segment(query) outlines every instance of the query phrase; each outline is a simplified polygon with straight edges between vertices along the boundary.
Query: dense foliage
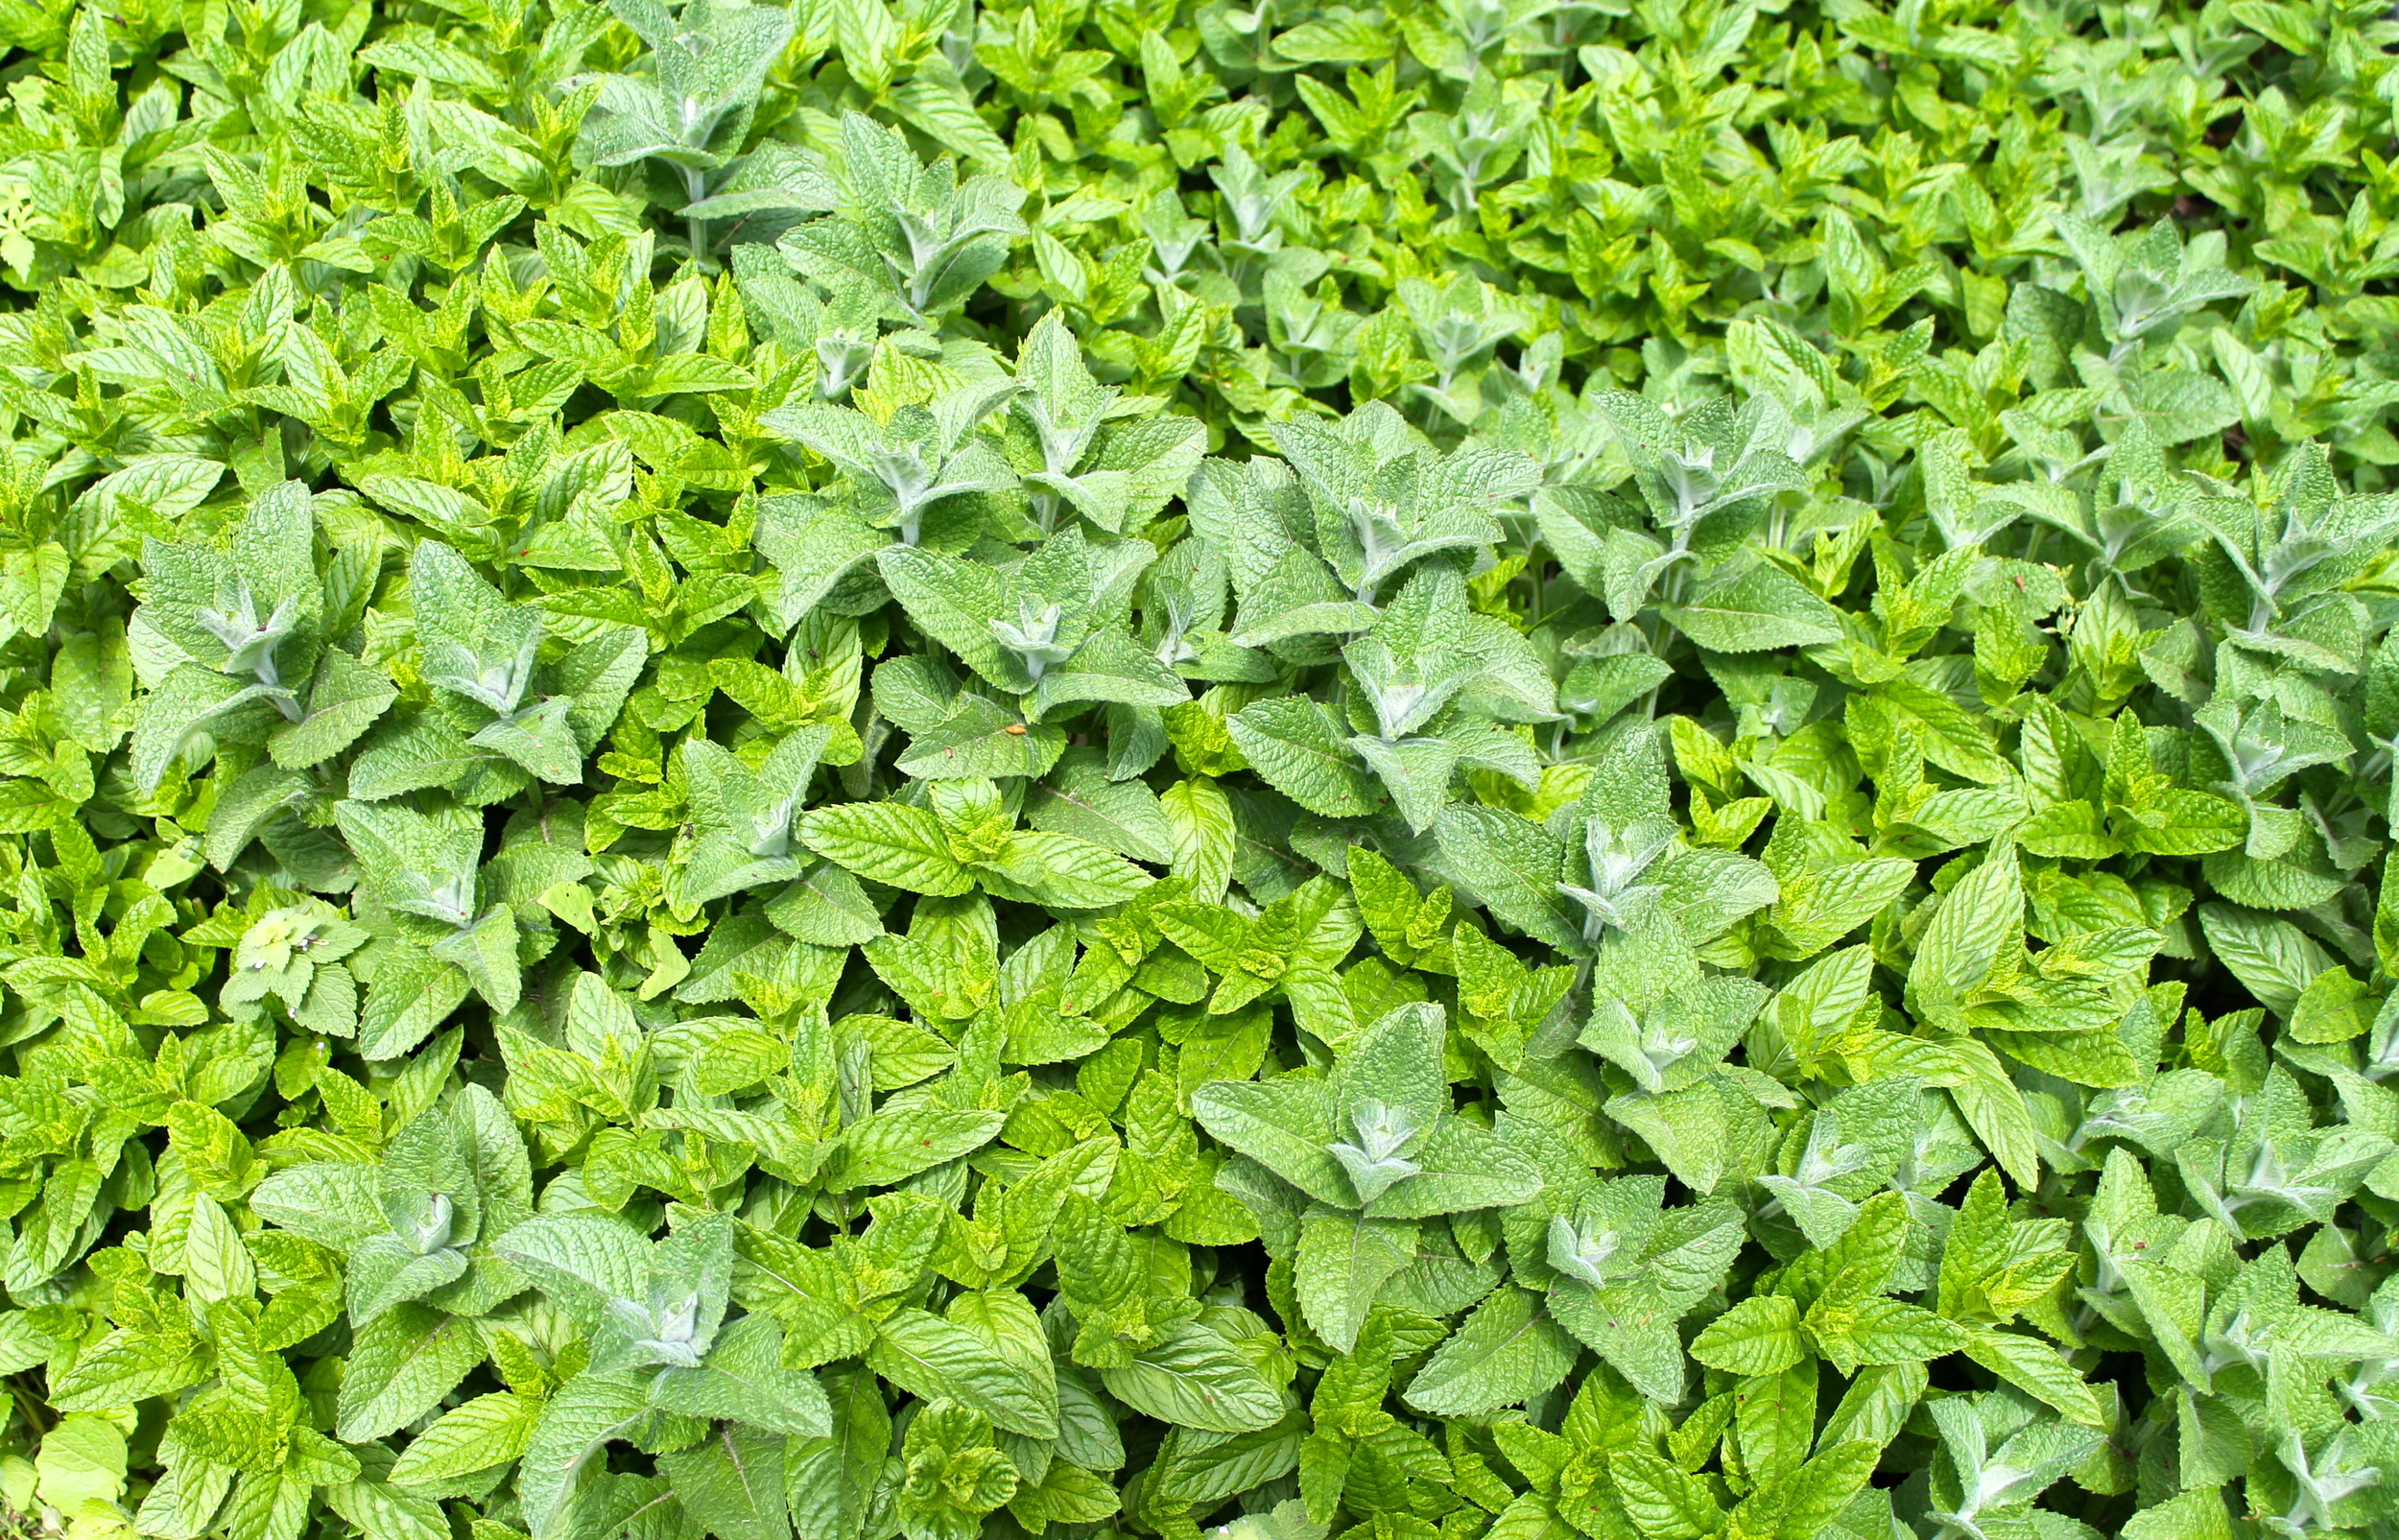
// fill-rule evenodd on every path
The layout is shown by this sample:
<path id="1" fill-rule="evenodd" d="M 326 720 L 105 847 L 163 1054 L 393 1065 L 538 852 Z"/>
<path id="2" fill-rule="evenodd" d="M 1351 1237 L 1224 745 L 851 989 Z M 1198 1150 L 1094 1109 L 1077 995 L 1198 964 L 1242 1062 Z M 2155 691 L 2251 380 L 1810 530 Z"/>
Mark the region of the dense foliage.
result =
<path id="1" fill-rule="evenodd" d="M 0 1244 L 1 1496 L 19 1529 L 84 1540 L 2213 1540 L 2399 1533 L 2399 899 L 2383 908 L 2398 720 L 2399 32 L 2382 0 L 0 0 Z"/>

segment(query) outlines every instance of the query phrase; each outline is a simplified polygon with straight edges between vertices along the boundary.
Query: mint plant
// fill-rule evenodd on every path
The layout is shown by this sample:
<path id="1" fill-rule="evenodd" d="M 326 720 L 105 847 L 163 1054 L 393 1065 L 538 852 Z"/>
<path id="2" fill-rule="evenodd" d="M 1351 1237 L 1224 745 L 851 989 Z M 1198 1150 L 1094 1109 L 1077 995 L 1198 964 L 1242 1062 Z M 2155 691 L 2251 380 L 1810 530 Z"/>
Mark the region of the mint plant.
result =
<path id="1" fill-rule="evenodd" d="M 2387 895 L 2399 677 L 2388 8 L 2284 1 L 2013 5 L 629 0 L 106 7 L 0 4 L 0 1504 L 17 1528 L 68 1540 L 2143 1540 L 2391 1535 L 2399 1454 L 2399 910 Z"/>

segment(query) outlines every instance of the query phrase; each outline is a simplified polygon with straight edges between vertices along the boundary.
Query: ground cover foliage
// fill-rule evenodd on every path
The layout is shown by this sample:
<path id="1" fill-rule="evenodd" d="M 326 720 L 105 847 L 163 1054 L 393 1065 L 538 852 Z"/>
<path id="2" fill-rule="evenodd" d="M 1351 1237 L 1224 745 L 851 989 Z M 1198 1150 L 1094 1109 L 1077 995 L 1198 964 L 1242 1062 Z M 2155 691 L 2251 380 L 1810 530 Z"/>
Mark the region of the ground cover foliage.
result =
<path id="1" fill-rule="evenodd" d="M 2399 696 L 2392 576 L 2399 353 L 2395 27 L 2378 2 L 1576 1 L 807 0 L 791 7 L 654 0 L 0 0 L 0 1366 L 12 1389 L 0 1488 L 17 1528 L 96 1540 L 890 1540 L 1227 1533 L 1239 1540 L 2196 1540 L 2399 1532 L 2399 914 L 2382 907 Z"/>

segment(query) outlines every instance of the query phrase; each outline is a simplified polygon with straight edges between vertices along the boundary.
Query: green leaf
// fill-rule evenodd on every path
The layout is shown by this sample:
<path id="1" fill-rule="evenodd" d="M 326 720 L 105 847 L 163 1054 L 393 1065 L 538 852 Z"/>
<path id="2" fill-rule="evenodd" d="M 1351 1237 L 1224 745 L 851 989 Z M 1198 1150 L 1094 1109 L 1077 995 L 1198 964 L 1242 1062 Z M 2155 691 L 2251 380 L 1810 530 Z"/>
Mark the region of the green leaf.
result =
<path id="1" fill-rule="evenodd" d="M 935 815 L 924 809 L 888 804 L 855 804 L 817 809 L 801 819 L 800 836 L 810 848 L 867 879 L 938 897 L 970 891 L 974 883 L 965 866 L 952 854 Z"/>
<path id="2" fill-rule="evenodd" d="M 376 1317 L 357 1333 L 349 1361 L 356 1372 L 344 1379 L 337 1407 L 336 1435 L 352 1444 L 382 1437 L 429 1413 L 485 1358 L 485 1346 L 472 1322 L 416 1304 L 402 1304 Z"/>
<path id="3" fill-rule="evenodd" d="M 791 1532 L 787 1500 L 783 1439 L 723 1426 L 693 1448 L 669 1452 L 659 1461 L 687 1515 L 722 1540 L 786 1540 Z"/>
<path id="4" fill-rule="evenodd" d="M 905 1309 L 882 1323 L 866 1360 L 869 1367 L 899 1386 L 922 1397 L 954 1401 L 989 1418 L 994 1427 L 1034 1438 L 1055 1438 L 1058 1433 L 1056 1405 L 1045 1402 L 1027 1385 L 1022 1370 L 1006 1361 L 992 1343 L 967 1328 L 923 1311 Z"/>
<path id="5" fill-rule="evenodd" d="M 1962 1024 L 1965 999 L 1985 978 L 2004 948 L 2014 946 L 2022 933 L 2023 888 L 2012 850 L 1998 849 L 1944 894 L 1920 937 L 1907 976 L 1911 1007 L 1939 1025 Z"/>
<path id="6" fill-rule="evenodd" d="M 1743 1376 L 1775 1375 L 1800 1362 L 1807 1350 L 1800 1333 L 1800 1312 L 1793 1299 L 1777 1294 L 1764 1294 L 1742 1300 L 1704 1328 L 1691 1342 L 1690 1354 L 1704 1365 Z"/>
<path id="7" fill-rule="evenodd" d="M 444 1412 L 411 1440 L 392 1466 L 390 1480 L 400 1484 L 423 1484 L 448 1481 L 514 1459 L 524 1453 L 542 1408 L 511 1392 L 500 1391 L 478 1396 Z"/>
<path id="8" fill-rule="evenodd" d="M 353 745 L 397 698 L 397 690 L 386 675 L 337 648 L 328 648 L 321 657 L 307 691 L 305 712 L 299 719 L 277 728 L 268 744 L 276 765 L 289 769 L 304 769 L 321 763 Z"/>
<path id="9" fill-rule="evenodd" d="M 1236 1433 L 1271 1426 L 1281 1418 L 1284 1409 L 1283 1394 L 1220 1334 L 1195 1319 L 1172 1329 L 1162 1340 L 1138 1351 L 1128 1366 L 1100 1370 L 1106 1390 L 1132 1409 L 1176 1426 L 1223 1433 Z"/>
<path id="10" fill-rule="evenodd" d="M 637 1377 L 629 1373 L 601 1374 L 585 1372 L 569 1379 L 548 1401 L 532 1432 L 522 1460 L 519 1491 L 532 1533 L 539 1540 L 572 1533 L 574 1501 L 582 1473 L 612 1439 L 627 1435 L 650 1412 Z"/>
<path id="11" fill-rule="evenodd" d="M 1264 1082 L 1211 1081 L 1198 1089 L 1190 1098 L 1195 1117 L 1209 1133 L 1231 1148 L 1253 1158 L 1318 1201 L 1343 1208 L 1354 1206 L 1356 1195 L 1343 1169 L 1327 1149 L 1339 1137 L 1319 1084 L 1291 1076 Z"/>
<path id="12" fill-rule="evenodd" d="M 1271 785 L 1312 812 L 1330 817 L 1355 816 L 1372 811 L 1374 803 L 1366 779 L 1349 753 L 1343 738 L 1321 706 L 1306 699 L 1284 697 L 1255 702 L 1227 720 L 1226 726 L 1244 756 Z"/>
<path id="13" fill-rule="evenodd" d="M 1495 1291 L 1479 1304 L 1461 1329 L 1438 1348 L 1411 1384 L 1404 1399 L 1418 1410 L 1434 1416 L 1476 1415 L 1523 1402 L 1558 1385 L 1572 1368 L 1580 1345 L 1541 1308 L 1541 1296 L 1512 1285 Z"/>
<path id="14" fill-rule="evenodd" d="M 1686 604 L 1662 605 L 1663 615 L 1698 646 L 1717 652 L 1743 653 L 1835 642 L 1842 636 L 1840 612 L 1801 582 L 1777 567 L 1760 563 L 1734 574 L 1721 575 L 1702 586 Z"/>
<path id="15" fill-rule="evenodd" d="M 689 1415 L 728 1420 L 779 1435 L 802 1438 L 830 1436 L 832 1416 L 822 1389 L 812 1374 L 781 1366 L 783 1335 L 772 1316 L 752 1315 L 731 1324 L 723 1332 L 700 1367 L 669 1367 L 660 1372 L 650 1392 L 655 1405 Z"/>
<path id="16" fill-rule="evenodd" d="M 1413 1220 L 1362 1218 L 1318 1204 L 1302 1217 L 1295 1271 L 1297 1294 L 1310 1325 L 1336 1352 L 1348 1352 L 1390 1280 L 1415 1261 L 1417 1227 Z"/>
<path id="17" fill-rule="evenodd" d="M 2001 1331 L 1982 1331 L 1971 1334 L 1961 1346 L 1966 1355 L 2008 1383 L 2049 1406 L 2073 1422 L 2099 1430 L 2107 1427 L 2106 1410 L 2086 1381 L 2049 1345 L 2030 1336 Z"/>

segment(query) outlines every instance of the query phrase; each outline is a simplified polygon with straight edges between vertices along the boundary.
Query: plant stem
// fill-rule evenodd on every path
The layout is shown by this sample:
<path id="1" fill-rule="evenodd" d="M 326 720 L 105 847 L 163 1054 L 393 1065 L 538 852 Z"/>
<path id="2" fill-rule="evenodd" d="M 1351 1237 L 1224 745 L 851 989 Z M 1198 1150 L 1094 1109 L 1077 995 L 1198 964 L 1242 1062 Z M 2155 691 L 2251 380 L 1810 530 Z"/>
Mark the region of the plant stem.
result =
<path id="1" fill-rule="evenodd" d="M 706 264 L 705 218 L 694 215 L 686 215 L 687 241 L 694 263 L 704 269 Z M 683 173 L 688 201 L 695 204 L 706 197 L 706 175 L 699 170 L 686 168 Z"/>

